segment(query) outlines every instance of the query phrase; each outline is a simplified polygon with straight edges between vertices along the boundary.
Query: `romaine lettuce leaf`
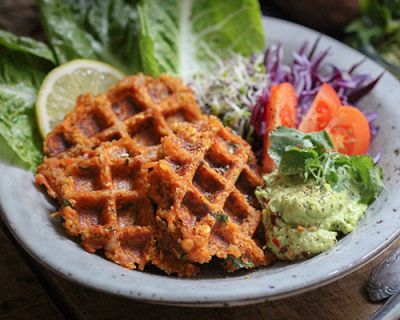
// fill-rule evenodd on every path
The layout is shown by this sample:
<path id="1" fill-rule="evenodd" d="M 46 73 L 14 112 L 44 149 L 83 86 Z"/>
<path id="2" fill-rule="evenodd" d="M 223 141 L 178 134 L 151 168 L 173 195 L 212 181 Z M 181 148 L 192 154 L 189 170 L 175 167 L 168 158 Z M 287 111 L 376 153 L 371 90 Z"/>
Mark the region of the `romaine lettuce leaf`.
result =
<path id="1" fill-rule="evenodd" d="M 101 60 L 118 68 L 127 74 L 142 71 L 138 40 L 139 26 L 136 4 L 139 0 L 39 0 L 39 6 L 42 24 L 49 42 L 54 51 L 59 64 L 78 58 Z"/>
<path id="2" fill-rule="evenodd" d="M 194 73 L 210 70 L 218 64 L 221 58 L 227 57 L 232 52 L 248 55 L 264 49 L 264 37 L 258 0 L 231 0 L 227 1 L 219 0 L 142 0 L 138 6 L 141 31 L 139 43 L 142 57 L 144 71 L 151 74 L 156 75 L 165 72 L 179 75 L 187 79 Z"/>
<path id="3" fill-rule="evenodd" d="M 42 153 L 41 140 L 36 126 L 34 104 L 35 106 L 36 94 L 44 77 L 53 66 L 54 57 L 51 51 L 45 44 L 23 37 L 17 37 L 5 31 L 0 31 L 0 134 L 4 140 L 19 157 L 24 163 L 26 167 L 33 169 L 39 164 L 42 158 Z"/>
<path id="4" fill-rule="evenodd" d="M 24 53 L 28 53 L 39 58 L 42 58 L 51 62 L 54 63 L 56 62 L 53 54 L 51 50 L 49 50 L 48 46 L 41 42 L 39 42 L 27 37 L 19 37 L 9 32 L 0 29 L 0 46 L 16 51 Z"/>

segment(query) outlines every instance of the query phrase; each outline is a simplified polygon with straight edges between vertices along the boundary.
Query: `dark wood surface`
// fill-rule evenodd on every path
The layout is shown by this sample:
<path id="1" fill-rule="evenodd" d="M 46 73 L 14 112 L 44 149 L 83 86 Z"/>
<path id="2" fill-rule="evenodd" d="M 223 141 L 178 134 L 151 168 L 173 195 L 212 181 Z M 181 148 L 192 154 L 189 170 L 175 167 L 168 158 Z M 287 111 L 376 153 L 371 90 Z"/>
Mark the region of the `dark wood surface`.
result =
<path id="1" fill-rule="evenodd" d="M 101 293 L 81 286 L 66 280 L 46 270 L 36 262 L 23 250 L 0 220 L 0 320 L 41 319 L 80 319 L 84 320 L 125 319 L 169 319 L 173 320 L 190 319 L 201 320 L 205 319 L 228 320 L 291 319 L 358 320 L 367 319 L 382 303 L 372 303 L 368 300 L 365 289 L 365 283 L 372 268 L 387 255 L 392 249 L 400 244 L 400 239 L 381 256 L 361 269 L 342 279 L 326 286 L 297 296 L 277 301 L 243 307 L 198 309 L 151 305 Z M 20 35 L 27 35 L 41 39 L 41 32 L 37 20 L 37 9 L 34 0 L 0 0 L 0 28 L 8 29 Z"/>

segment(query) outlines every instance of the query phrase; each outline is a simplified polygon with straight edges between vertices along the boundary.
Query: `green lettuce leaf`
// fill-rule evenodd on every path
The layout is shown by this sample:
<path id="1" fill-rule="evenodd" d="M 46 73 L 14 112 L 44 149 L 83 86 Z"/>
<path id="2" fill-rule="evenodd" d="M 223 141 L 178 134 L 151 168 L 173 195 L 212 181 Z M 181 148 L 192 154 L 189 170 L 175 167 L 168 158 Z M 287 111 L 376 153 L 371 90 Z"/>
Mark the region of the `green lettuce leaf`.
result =
<path id="1" fill-rule="evenodd" d="M 151 74 L 156 75 L 164 72 L 179 75 L 187 79 L 194 73 L 211 70 L 224 58 L 235 52 L 246 56 L 264 49 L 264 37 L 258 0 L 231 0 L 227 1 L 205 0 L 142 0 L 139 5 L 139 15 L 141 30 L 139 42 L 144 71 Z"/>
<path id="2" fill-rule="evenodd" d="M 371 157 L 365 155 L 359 156 L 349 156 L 332 151 L 332 143 L 327 132 L 323 132 L 304 133 L 297 130 L 284 127 L 279 127 L 271 132 L 269 153 L 271 157 L 276 163 L 280 174 L 285 177 L 290 179 L 303 180 L 304 182 L 313 181 L 317 183 L 327 183 L 331 185 L 333 189 L 337 191 L 348 190 L 354 193 L 361 203 L 371 204 L 377 197 L 383 189 L 383 170 L 379 165 L 375 165 Z"/>
<path id="3" fill-rule="evenodd" d="M 35 112 L 34 108 L 37 92 L 44 77 L 54 67 L 54 58 L 50 49 L 42 43 L 23 37 L 17 37 L 5 31 L 0 31 L 0 134 L 4 140 L 18 156 L 23 162 L 26 167 L 33 169 L 41 162 L 42 156 L 42 149 L 40 136 L 37 130 L 35 118 Z"/>
<path id="4" fill-rule="evenodd" d="M 54 63 L 56 62 L 53 54 L 49 49 L 48 46 L 43 43 L 39 42 L 27 37 L 19 37 L 9 32 L 0 29 L 0 46 L 16 51 L 24 53 L 28 53 L 39 58 L 42 58 L 51 62 Z"/>
<path id="5" fill-rule="evenodd" d="M 49 42 L 54 51 L 59 64 L 78 58 L 100 60 L 108 63 L 118 68 L 127 74 L 142 71 L 142 67 L 139 49 L 139 24 L 136 4 L 139 0 L 124 1 L 120 0 L 39 0 L 39 6 L 42 24 Z"/>

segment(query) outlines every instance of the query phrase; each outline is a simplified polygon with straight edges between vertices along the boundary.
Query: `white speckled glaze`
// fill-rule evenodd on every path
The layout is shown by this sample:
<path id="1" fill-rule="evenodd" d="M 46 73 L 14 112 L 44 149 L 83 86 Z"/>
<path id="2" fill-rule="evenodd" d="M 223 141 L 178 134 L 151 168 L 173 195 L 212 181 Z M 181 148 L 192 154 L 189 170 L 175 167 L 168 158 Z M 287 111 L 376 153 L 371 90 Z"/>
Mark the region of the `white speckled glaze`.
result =
<path id="1" fill-rule="evenodd" d="M 277 299 L 309 290 L 335 280 L 353 271 L 374 257 L 389 245 L 397 236 L 400 230 L 400 171 L 395 168 L 400 165 L 400 159 L 393 150 L 400 148 L 400 83 L 387 72 L 376 88 L 362 102 L 371 110 L 379 108 L 381 131 L 378 137 L 373 141 L 372 151 L 383 153 L 381 163 L 385 170 L 385 189 L 378 200 L 371 206 L 355 231 L 339 241 L 334 248 L 309 260 L 290 264 L 279 264 L 251 272 L 230 276 L 210 273 L 197 279 L 181 279 L 165 276 L 161 274 L 127 270 L 97 255 L 86 252 L 72 239 L 66 235 L 58 220 L 51 219 L 49 215 L 54 209 L 44 196 L 34 185 L 32 173 L 25 171 L 3 161 L 0 165 L 0 196 L 4 220 L 16 238 L 27 251 L 42 264 L 64 277 L 86 286 L 106 292 L 144 301 L 156 303 L 193 306 L 224 306 L 241 305 Z M 263 20 L 269 44 L 280 41 L 288 53 L 306 40 L 313 42 L 317 37 L 317 33 L 303 27 L 272 18 L 268 18 Z M 330 59 L 340 66 L 347 67 L 364 58 L 361 54 L 330 38 L 322 36 L 319 48 L 332 47 Z M 359 70 L 376 75 L 382 73 L 382 68 L 368 59 Z"/>

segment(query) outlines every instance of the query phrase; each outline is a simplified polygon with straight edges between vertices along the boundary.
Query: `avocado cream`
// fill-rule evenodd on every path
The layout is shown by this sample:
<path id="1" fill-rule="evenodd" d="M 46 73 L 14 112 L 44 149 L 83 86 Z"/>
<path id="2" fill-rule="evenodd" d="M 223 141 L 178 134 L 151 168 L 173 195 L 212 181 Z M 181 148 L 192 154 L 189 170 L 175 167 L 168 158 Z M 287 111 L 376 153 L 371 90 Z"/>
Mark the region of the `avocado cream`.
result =
<path id="1" fill-rule="evenodd" d="M 308 257 L 323 252 L 335 245 L 338 234 L 346 234 L 354 230 L 357 223 L 366 210 L 367 205 L 360 202 L 359 196 L 356 190 L 347 189 L 340 191 L 334 191 L 328 183 L 318 183 L 314 181 L 303 182 L 294 180 L 281 176 L 276 172 L 265 176 L 265 186 L 256 191 L 256 195 L 263 205 L 263 219 L 266 230 L 266 239 L 268 248 L 280 259 L 287 260 L 294 260 Z"/>

